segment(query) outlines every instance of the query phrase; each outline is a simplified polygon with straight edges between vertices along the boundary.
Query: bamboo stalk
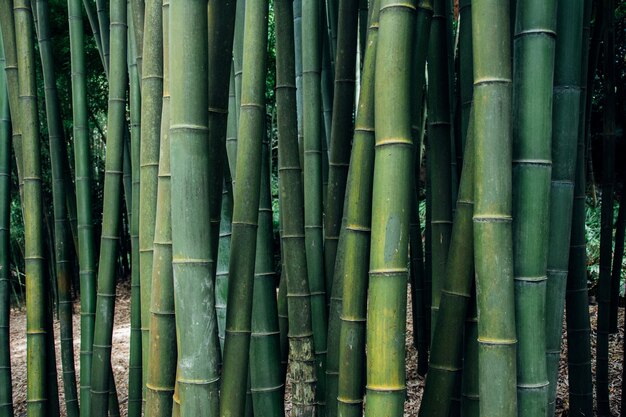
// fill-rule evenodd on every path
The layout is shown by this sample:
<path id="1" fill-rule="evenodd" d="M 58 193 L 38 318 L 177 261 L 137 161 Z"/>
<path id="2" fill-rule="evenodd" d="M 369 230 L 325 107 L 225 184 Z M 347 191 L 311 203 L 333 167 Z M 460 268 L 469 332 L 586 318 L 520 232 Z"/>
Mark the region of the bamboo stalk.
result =
<path id="1" fill-rule="evenodd" d="M 317 388 L 318 414 L 324 414 L 327 328 L 326 293 L 324 278 L 324 267 L 322 213 L 322 197 L 323 193 L 322 180 L 322 133 L 320 79 L 321 62 L 320 23 L 320 2 L 316 0 L 302 0 L 302 60 L 303 82 L 303 136 L 304 158 L 303 162 L 305 233 L 307 264 L 311 297 L 312 319 L 317 367 Z"/>
<path id="2" fill-rule="evenodd" d="M 546 303 L 546 353 L 548 377 L 550 384 L 548 396 L 548 414 L 553 415 L 556 404 L 556 397 L 566 285 L 571 230 L 578 129 L 578 121 L 581 91 L 580 87 L 581 77 L 583 0 L 572 2 L 559 1 L 557 8 L 557 31 L 553 102 L 552 181 L 550 196 L 550 217 L 547 294 Z"/>
<path id="3" fill-rule="evenodd" d="M 105 417 L 108 409 L 111 346 L 115 297 L 115 280 L 120 230 L 121 191 L 124 134 L 125 130 L 125 114 L 127 75 L 127 10 L 123 0 L 111 2 L 111 41 L 108 118 L 107 123 L 107 145 L 103 204 L 104 210 L 102 223 L 101 248 L 98 269 L 98 281 L 96 302 L 95 333 L 94 331 L 91 397 L 91 414 L 95 417 Z"/>
<path id="4" fill-rule="evenodd" d="M 305 253 L 305 247 L 302 179 L 299 161 L 298 138 L 298 127 L 296 109 L 296 96 L 293 13 L 291 0 L 278 0 L 274 3 L 276 38 L 276 84 L 278 140 L 279 184 L 281 200 L 282 226 L 281 242 L 287 291 L 286 296 L 288 306 L 290 367 L 292 382 L 292 416 L 315 417 L 316 396 L 316 379 L 314 349 L 313 344 L 311 297 L 307 275 L 307 259 Z"/>
<path id="5" fill-rule="evenodd" d="M 51 163 L 54 222 L 54 243 L 56 266 L 57 287 L 59 296 L 58 305 L 61 339 L 61 355 L 66 408 L 68 417 L 78 417 L 79 413 L 76 385 L 76 375 L 74 363 L 71 282 L 72 269 L 70 256 L 71 250 L 71 233 L 66 202 L 65 175 L 63 161 L 67 158 L 60 106 L 54 70 L 54 61 L 51 43 L 52 39 L 50 31 L 49 14 L 49 6 L 47 0 L 39 0 L 35 3 L 38 19 L 38 43 L 42 64 L 45 94 L 45 99 Z"/>
<path id="6" fill-rule="evenodd" d="M 366 415 L 402 416 L 406 389 L 405 362 L 405 343 L 408 247 L 411 171 L 413 156 L 413 146 L 411 134 L 410 89 L 410 73 L 404 69 L 410 66 L 416 1 L 381 0 L 381 8 L 375 70 L 375 165 L 373 181 L 371 237 L 366 341 L 368 352 L 367 358 Z"/>
<path id="7" fill-rule="evenodd" d="M 217 415 L 219 408 L 218 392 L 219 388 L 219 347 L 215 317 L 213 264 L 215 256 L 211 251 L 209 212 L 208 163 L 208 80 L 206 73 L 208 58 L 208 25 L 206 0 L 172 2 L 170 8 L 170 27 L 177 27 L 170 34 L 170 101 L 171 212 L 185 215 L 172 215 L 172 258 L 179 361 L 177 381 L 180 404 L 180 415 L 184 417 Z"/>
<path id="8" fill-rule="evenodd" d="M 14 2 L 15 35 L 18 67 L 20 120 L 23 137 L 24 157 L 23 164 L 24 192 L 23 205 L 25 249 L 27 323 L 27 411 L 29 416 L 45 416 L 49 408 L 48 391 L 51 387 L 46 387 L 47 355 L 47 314 L 45 264 L 43 252 L 43 230 L 41 160 L 39 138 L 33 31 L 34 31 L 30 2 L 19 0 Z"/>
<path id="9" fill-rule="evenodd" d="M 439 315 L 433 331 L 430 361 L 419 416 L 448 416 L 451 411 L 453 393 L 462 370 L 463 332 L 471 295 L 474 273 L 472 219 L 474 208 L 474 170 L 473 123 L 470 117 L 469 136 L 466 140 L 468 148 L 465 156 L 451 237 L 450 252 L 446 267 L 446 273 L 443 282 Z"/>
<path id="10" fill-rule="evenodd" d="M 141 101 L 140 82 L 137 67 L 134 21 L 129 19 L 129 34 L 130 38 L 128 42 L 129 54 L 129 94 L 132 184 L 132 200 L 130 228 L 131 250 L 131 319 L 130 342 L 129 373 L 128 388 L 129 392 L 128 407 L 128 417 L 140 417 L 142 406 L 142 352 L 141 329 L 141 290 L 139 274 L 139 216 L 140 194 L 140 167 L 139 161 L 140 157 L 141 111 Z"/>
<path id="11" fill-rule="evenodd" d="M 511 211 L 511 50 L 509 23 L 509 6 L 507 2 L 488 0 L 475 0 L 472 4 L 472 37 L 474 61 L 474 143 L 476 159 L 475 166 L 474 251 L 477 287 L 480 413 L 483 417 L 494 416 L 517 416 L 516 383 L 516 348 Z"/>
<path id="12" fill-rule="evenodd" d="M 10 191 L 11 175 L 11 167 L 10 163 L 11 153 L 11 124 L 6 76 L 5 72 L 0 70 L 0 325 L 0 417 L 13 417 L 13 409 L 10 352 L 10 291 L 11 287 L 10 260 L 10 215 L 11 195 Z M 0 33 L 0 66 L 4 68 L 5 58 L 1 31 Z"/>

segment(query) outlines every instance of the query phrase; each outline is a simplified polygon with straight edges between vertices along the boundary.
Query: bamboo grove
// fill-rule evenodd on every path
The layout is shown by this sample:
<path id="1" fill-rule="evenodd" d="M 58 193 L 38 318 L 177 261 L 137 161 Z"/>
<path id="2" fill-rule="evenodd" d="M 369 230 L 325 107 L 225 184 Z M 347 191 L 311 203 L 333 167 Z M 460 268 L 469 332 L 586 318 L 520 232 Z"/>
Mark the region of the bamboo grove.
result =
<path id="1" fill-rule="evenodd" d="M 611 0 L 87 0 L 4 0 L 0 1 L 0 351 L 0 417 L 18 416 L 12 383 L 10 323 L 19 252 L 24 263 L 26 316 L 26 387 L 26 409 L 28 417 L 61 416 L 240 417 L 345 417 L 554 416 L 565 401 L 567 416 L 611 416 L 609 341 L 617 331 L 626 220 L 620 117 L 623 113 L 617 17 L 625 13 L 622 2 Z M 599 279 L 589 286 L 587 200 L 596 197 L 592 150 L 601 149 L 600 169 Z M 425 382 L 419 410 L 407 411 L 407 349 L 417 351 L 416 371 Z M 130 327 L 127 374 L 114 373 L 115 327 Z M 130 281 L 130 322 L 117 323 L 116 306 L 122 281 Z M 567 399 L 558 389 L 562 343 L 567 338 Z M 23 244 L 14 250 L 14 217 L 23 218 Z M 103 89 L 101 119 L 93 113 L 94 84 Z M 58 49 L 58 21 L 69 35 L 69 47 Z M 57 370 L 54 324 L 59 321 L 60 375 Z M 591 329 L 591 297 L 597 298 L 597 328 Z M 74 312 L 80 313 L 80 326 L 73 327 Z"/>

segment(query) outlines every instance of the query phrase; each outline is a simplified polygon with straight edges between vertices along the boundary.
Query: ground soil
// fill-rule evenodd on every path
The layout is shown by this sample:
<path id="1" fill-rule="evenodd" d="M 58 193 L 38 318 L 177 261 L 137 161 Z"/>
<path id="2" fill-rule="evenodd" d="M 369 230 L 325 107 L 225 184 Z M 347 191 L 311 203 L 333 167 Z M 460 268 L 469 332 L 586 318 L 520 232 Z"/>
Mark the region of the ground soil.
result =
<path id="1" fill-rule="evenodd" d="M 117 290 L 118 296 L 116 300 L 115 323 L 113 342 L 112 362 L 120 404 L 122 417 L 126 416 L 128 393 L 127 387 L 130 328 L 130 288 L 128 284 L 120 284 Z M 26 309 L 16 307 L 11 310 L 11 355 L 15 417 L 26 416 Z M 407 349 L 407 382 L 408 398 L 405 404 L 405 416 L 417 416 L 423 389 L 424 380 L 417 375 L 417 353 L 413 346 L 410 306 L 409 302 L 406 345 Z M 620 308 L 619 325 L 619 333 L 610 336 L 610 374 L 611 408 L 613 415 L 619 415 L 622 374 L 624 311 Z M 558 389 L 557 417 L 565 417 L 569 408 L 567 390 L 567 342 L 564 338 Z M 80 330 L 79 311 L 80 307 L 77 302 L 74 307 L 74 348 L 77 375 L 79 371 L 79 350 Z M 57 370 L 59 377 L 59 387 L 62 387 L 61 379 L 61 367 L 59 341 L 59 325 L 56 319 L 54 325 L 56 346 Z M 591 304 L 590 308 L 592 328 L 595 329 L 597 307 Z M 289 382 L 287 386 L 286 409 L 290 409 Z M 63 390 L 60 388 L 60 396 L 62 415 L 65 415 L 63 400 Z M 592 352 L 595 358 L 595 330 L 592 335 Z"/>

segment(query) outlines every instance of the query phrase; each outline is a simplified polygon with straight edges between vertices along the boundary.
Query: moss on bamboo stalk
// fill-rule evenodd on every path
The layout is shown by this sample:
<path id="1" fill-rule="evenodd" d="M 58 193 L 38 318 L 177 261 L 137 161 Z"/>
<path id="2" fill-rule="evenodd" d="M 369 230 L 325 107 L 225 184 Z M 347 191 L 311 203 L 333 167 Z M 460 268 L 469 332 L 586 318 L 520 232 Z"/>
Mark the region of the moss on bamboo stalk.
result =
<path id="1" fill-rule="evenodd" d="M 405 364 L 405 342 L 408 247 L 411 171 L 413 156 L 413 146 L 411 134 L 410 92 L 410 74 L 404 69 L 410 65 L 416 3 L 391 0 L 382 0 L 381 4 L 375 73 L 375 137 L 375 166 L 373 184 L 368 306 L 366 341 L 368 351 L 367 360 L 367 399 L 365 409 L 367 415 L 402 416 L 406 387 Z"/>
<path id="2" fill-rule="evenodd" d="M 511 214 L 512 197 L 511 192 L 511 51 L 508 3 L 494 0 L 473 0 L 472 5 L 472 37 L 474 61 L 474 112 L 475 182 L 474 245 L 477 288 L 480 410 L 481 416 L 513 417 L 517 415 L 516 382 L 516 345 Z"/>
<path id="3" fill-rule="evenodd" d="M 286 298 L 290 313 L 288 317 L 289 325 L 289 348 L 291 364 L 293 416 L 315 416 L 315 393 L 316 377 L 313 345 L 311 297 L 307 273 L 307 261 L 305 250 L 302 179 L 299 159 L 295 72 L 293 13 L 292 2 L 288 0 L 277 0 L 274 4 L 276 28 L 276 56 L 277 106 L 279 182 L 281 200 L 282 226 L 281 242 L 287 291 Z"/>

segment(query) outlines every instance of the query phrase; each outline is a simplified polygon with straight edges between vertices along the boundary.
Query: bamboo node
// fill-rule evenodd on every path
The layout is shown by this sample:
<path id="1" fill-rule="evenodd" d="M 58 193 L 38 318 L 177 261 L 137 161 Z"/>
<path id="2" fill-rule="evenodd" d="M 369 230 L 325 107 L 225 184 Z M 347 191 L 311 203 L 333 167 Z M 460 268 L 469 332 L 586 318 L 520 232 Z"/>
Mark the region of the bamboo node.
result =
<path id="1" fill-rule="evenodd" d="M 479 343 L 486 345 L 500 345 L 504 346 L 509 345 L 514 345 L 517 343 L 517 339 L 496 339 L 480 337 L 480 335 L 477 339 Z"/>

